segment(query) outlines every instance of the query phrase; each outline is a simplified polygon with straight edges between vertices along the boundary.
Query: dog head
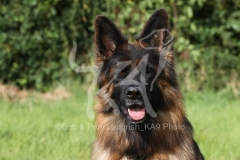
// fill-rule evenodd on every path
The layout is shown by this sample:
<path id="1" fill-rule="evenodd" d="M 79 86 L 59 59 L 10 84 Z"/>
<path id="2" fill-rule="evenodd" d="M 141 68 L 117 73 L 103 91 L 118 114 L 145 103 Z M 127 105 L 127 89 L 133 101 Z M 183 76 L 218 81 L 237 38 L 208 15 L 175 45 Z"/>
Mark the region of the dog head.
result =
<path id="1" fill-rule="evenodd" d="M 102 101 L 104 107 L 100 108 L 98 112 L 104 112 L 108 113 L 116 111 L 128 122 L 133 123 L 141 123 L 146 121 L 151 117 L 155 117 L 158 110 L 166 110 L 170 109 L 166 103 L 168 103 L 164 95 L 165 87 L 178 85 L 174 69 L 174 59 L 172 49 L 172 38 L 170 34 L 170 29 L 167 12 L 163 9 L 160 9 L 151 16 L 145 26 L 140 35 L 136 40 L 134 44 L 129 44 L 127 39 L 122 34 L 115 24 L 110 21 L 106 16 L 98 16 L 95 21 L 95 42 L 97 51 L 96 54 L 96 63 L 99 68 L 98 86 L 100 90 L 99 95 Z"/>

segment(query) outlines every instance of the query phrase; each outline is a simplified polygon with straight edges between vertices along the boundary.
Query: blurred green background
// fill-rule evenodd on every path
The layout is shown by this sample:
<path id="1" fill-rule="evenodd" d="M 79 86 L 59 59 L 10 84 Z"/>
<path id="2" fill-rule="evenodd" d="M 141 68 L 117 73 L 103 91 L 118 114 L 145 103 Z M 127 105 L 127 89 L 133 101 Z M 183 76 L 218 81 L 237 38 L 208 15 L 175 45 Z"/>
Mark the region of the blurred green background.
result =
<path id="1" fill-rule="evenodd" d="M 239 107 L 240 103 L 240 44 L 239 40 L 240 34 L 240 0 L 191 0 L 187 1 L 181 0 L 128 0 L 124 1 L 110 0 L 45 0 L 41 1 L 33 0 L 0 0 L 0 130 L 0 159 L 8 160 L 25 159 L 75 160 L 79 159 L 84 160 L 89 159 L 91 145 L 94 140 L 94 129 L 86 129 L 89 124 L 95 124 L 86 114 L 88 101 L 87 90 L 93 79 L 93 75 L 89 73 L 76 73 L 69 65 L 69 55 L 73 45 L 73 41 L 77 42 L 76 65 L 94 65 L 94 46 L 93 42 L 94 28 L 94 20 L 97 15 L 101 14 L 109 17 L 132 42 L 139 33 L 149 17 L 154 11 L 160 8 L 164 8 L 168 11 L 174 39 L 174 49 L 177 62 L 176 68 L 178 73 L 182 91 L 184 92 L 187 114 L 195 129 L 196 139 L 207 160 L 223 160 L 227 159 L 236 160 L 240 159 L 239 149 L 240 117 Z M 71 92 L 71 97 L 49 99 L 36 97 L 35 92 L 48 92 L 60 86 Z M 19 101 L 19 95 L 8 93 L 13 90 L 21 91 L 11 86 L 16 86 L 20 89 L 27 89 L 28 99 Z M 66 124 L 71 128 L 58 130 L 54 127 L 58 124 Z M 71 129 L 72 125 L 85 126 L 85 129 Z M 54 97 L 60 97 L 57 93 Z"/>

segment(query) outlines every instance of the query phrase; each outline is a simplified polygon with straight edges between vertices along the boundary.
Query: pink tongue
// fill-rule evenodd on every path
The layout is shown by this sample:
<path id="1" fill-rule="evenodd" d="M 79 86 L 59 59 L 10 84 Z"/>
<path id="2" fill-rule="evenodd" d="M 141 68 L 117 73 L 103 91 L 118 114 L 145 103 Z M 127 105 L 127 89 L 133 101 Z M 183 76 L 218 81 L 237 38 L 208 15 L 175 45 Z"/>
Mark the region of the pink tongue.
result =
<path id="1" fill-rule="evenodd" d="M 128 112 L 130 117 L 134 120 L 140 120 L 144 118 L 145 114 L 145 108 L 128 108 Z"/>

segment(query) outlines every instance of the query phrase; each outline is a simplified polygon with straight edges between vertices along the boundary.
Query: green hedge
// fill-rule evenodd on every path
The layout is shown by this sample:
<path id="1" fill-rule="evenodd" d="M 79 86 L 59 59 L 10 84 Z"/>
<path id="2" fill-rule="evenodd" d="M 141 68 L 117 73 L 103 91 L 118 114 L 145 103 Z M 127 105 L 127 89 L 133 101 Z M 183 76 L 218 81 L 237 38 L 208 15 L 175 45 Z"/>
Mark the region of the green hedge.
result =
<path id="1" fill-rule="evenodd" d="M 82 9 L 83 5 L 81 1 L 75 1 L 67 0 L 61 1 L 51 0 L 52 1 L 23 0 L 25 1 L 17 0 L 9 1 L 0 1 L 0 46 L 1 50 L 0 59 L 0 79 L 5 83 L 14 83 L 20 87 L 35 88 L 39 90 L 47 90 L 52 83 L 69 77 L 71 72 L 71 70 L 68 64 L 68 57 L 73 40 L 78 42 L 78 52 L 86 56 L 87 50 L 92 42 L 92 30 L 90 31 L 92 24 L 91 20 L 94 16 L 90 8 Z M 82 59 L 80 63 L 89 62 L 85 59 Z M 89 4 L 90 7 L 93 4 Z"/>
<path id="2" fill-rule="evenodd" d="M 208 88 L 218 90 L 224 88 L 230 88 L 237 93 L 237 87 L 240 88 L 239 75 L 240 67 L 239 58 L 240 44 L 238 40 L 240 36 L 240 2 L 235 0 L 219 0 L 215 1 L 197 0 L 184 1 L 184 0 L 175 1 L 171 0 L 167 1 L 160 0 L 144 1 L 138 1 L 128 0 L 123 2 L 107 0 L 105 1 L 101 0 L 97 1 L 93 0 L 47 0 L 43 1 L 31 0 L 12 0 L 11 2 L 6 0 L 0 2 L 0 80 L 4 83 L 14 83 L 20 87 L 35 88 L 39 90 L 46 90 L 54 83 L 78 74 L 72 71 L 68 63 L 68 58 L 72 45 L 72 41 L 76 41 L 78 45 L 77 55 L 77 64 L 91 64 L 93 57 L 92 45 L 93 43 L 93 22 L 96 15 L 103 14 L 109 17 L 118 25 L 125 35 L 131 37 L 130 41 L 139 33 L 147 19 L 157 8 L 165 8 L 169 11 L 169 15 L 173 29 L 172 32 L 175 39 L 175 49 L 178 62 L 177 68 L 182 82 L 187 90 Z"/>

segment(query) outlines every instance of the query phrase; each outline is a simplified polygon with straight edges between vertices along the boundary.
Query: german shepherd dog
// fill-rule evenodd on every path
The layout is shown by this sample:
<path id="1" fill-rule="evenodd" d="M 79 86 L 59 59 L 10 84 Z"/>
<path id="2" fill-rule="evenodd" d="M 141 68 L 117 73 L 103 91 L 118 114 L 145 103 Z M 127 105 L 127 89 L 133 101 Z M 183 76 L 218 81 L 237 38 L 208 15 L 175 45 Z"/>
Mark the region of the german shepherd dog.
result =
<path id="1" fill-rule="evenodd" d="M 193 129 L 185 114 L 182 95 L 180 91 L 174 66 L 174 56 L 168 15 L 165 9 L 159 9 L 149 19 L 141 33 L 136 39 L 134 44 L 129 44 L 127 39 L 123 36 L 118 28 L 105 16 L 97 16 L 95 22 L 96 65 L 99 67 L 98 84 L 99 90 L 95 107 L 96 119 L 96 140 L 93 145 L 93 149 L 91 157 L 92 160 L 200 160 L 204 159 L 197 144 L 193 138 Z"/>

